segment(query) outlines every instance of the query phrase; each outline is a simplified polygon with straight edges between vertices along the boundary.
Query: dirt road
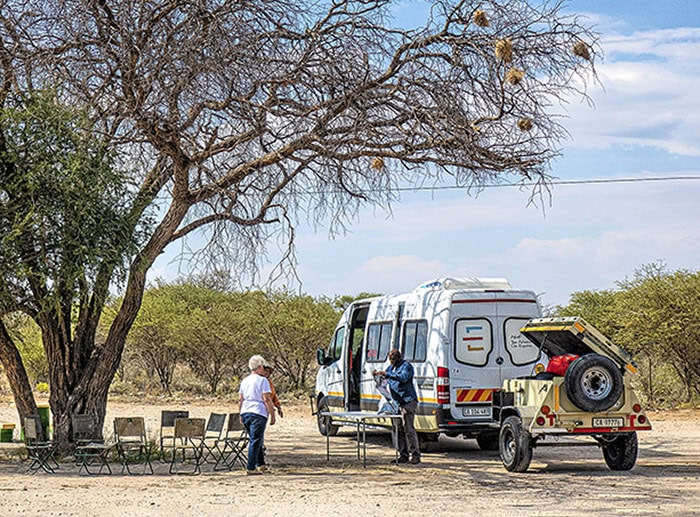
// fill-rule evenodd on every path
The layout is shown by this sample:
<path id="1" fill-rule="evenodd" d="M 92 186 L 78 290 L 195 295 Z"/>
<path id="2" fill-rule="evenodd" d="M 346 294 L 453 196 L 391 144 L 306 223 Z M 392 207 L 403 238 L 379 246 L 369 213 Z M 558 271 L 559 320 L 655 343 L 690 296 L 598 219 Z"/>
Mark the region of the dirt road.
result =
<path id="1" fill-rule="evenodd" d="M 25 474 L 26 464 L 8 460 L 0 463 L 0 513 L 4 515 L 227 515 L 332 516 L 422 515 L 695 515 L 700 507 L 700 410 L 650 413 L 654 431 L 640 434 L 640 451 L 637 465 L 631 472 L 609 472 L 597 447 L 536 448 L 530 472 L 514 475 L 504 470 L 496 453 L 480 451 L 473 440 L 441 439 L 438 447 L 424 455 L 422 465 L 394 466 L 388 464 L 393 457 L 388 432 L 371 435 L 367 451 L 368 466 L 365 470 L 355 456 L 354 432 L 347 429 L 331 440 L 331 461 L 326 461 L 326 440 L 319 435 L 307 407 L 288 408 L 286 416 L 267 432 L 268 459 L 274 470 L 270 475 L 248 477 L 242 470 L 213 474 L 208 467 L 200 477 L 168 476 L 166 464 L 156 464 L 156 476 L 131 477 L 120 475 L 118 465 L 114 464 L 114 476 L 81 477 L 70 463 L 62 465 L 61 473 L 51 476 L 41 473 L 32 476 Z M 108 421 L 115 416 L 146 416 L 151 437 L 157 437 L 160 409 L 190 409 L 193 416 L 207 417 L 210 411 L 226 412 L 236 408 L 225 404 L 169 404 L 167 408 L 150 405 L 110 403 Z M 0 405 L 0 421 L 16 421 L 15 409 L 8 403 Z"/>

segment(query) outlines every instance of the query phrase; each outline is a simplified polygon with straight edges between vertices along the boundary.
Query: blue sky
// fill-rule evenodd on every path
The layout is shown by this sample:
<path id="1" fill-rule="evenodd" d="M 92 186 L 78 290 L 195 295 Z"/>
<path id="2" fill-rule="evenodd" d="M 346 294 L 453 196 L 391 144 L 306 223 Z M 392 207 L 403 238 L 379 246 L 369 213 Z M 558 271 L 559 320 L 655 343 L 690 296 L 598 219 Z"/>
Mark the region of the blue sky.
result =
<path id="1" fill-rule="evenodd" d="M 552 165 L 552 174 L 562 180 L 637 179 L 633 182 L 590 184 L 555 184 L 545 206 L 528 206 L 529 192 L 511 188 L 488 188 L 475 197 L 463 191 L 442 191 L 436 194 L 404 192 L 390 214 L 369 210 L 362 212 L 347 234 L 330 241 L 324 228 L 315 233 L 302 227 L 297 239 L 298 272 L 302 291 L 314 295 L 355 294 L 364 291 L 387 293 L 404 292 L 431 278 L 450 276 L 506 277 L 516 287 L 535 290 L 545 305 L 567 304 L 571 292 L 615 288 L 615 282 L 631 276 L 641 265 L 663 260 L 670 269 L 700 270 L 700 180 L 670 180 L 677 177 L 700 176 L 700 3 L 692 0 L 576 0 L 568 3 L 566 10 L 587 16 L 600 33 L 604 60 L 596 65 L 601 84 L 588 90 L 596 106 L 574 100 L 568 107 L 564 124 L 572 136 L 562 144 L 562 156 Z M 150 276 L 172 279 L 178 274 L 170 252 L 158 260 Z M 421 16 L 426 3 L 418 1 L 404 1 L 401 16 Z M 670 178 L 665 181 L 641 181 L 650 178 Z"/>

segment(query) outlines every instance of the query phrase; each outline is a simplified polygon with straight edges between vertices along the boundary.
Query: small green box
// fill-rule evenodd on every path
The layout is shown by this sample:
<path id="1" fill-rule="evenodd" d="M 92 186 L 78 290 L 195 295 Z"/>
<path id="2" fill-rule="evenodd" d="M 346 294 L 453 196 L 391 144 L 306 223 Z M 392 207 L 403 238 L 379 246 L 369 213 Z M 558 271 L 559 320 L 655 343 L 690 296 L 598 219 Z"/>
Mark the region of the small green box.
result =
<path id="1" fill-rule="evenodd" d="M 15 424 L 8 423 L 1 425 L 0 432 L 0 442 L 8 443 L 13 441 L 13 435 L 15 427 Z"/>

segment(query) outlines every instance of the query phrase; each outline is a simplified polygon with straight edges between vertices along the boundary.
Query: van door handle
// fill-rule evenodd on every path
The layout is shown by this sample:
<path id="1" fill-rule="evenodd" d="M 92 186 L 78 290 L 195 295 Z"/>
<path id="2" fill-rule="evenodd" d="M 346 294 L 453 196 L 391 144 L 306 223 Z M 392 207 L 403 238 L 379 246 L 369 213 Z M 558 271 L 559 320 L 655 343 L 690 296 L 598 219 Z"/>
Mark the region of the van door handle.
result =
<path id="1" fill-rule="evenodd" d="M 504 360 L 502 357 L 498 357 L 496 360 L 496 364 L 500 365 L 503 364 Z"/>

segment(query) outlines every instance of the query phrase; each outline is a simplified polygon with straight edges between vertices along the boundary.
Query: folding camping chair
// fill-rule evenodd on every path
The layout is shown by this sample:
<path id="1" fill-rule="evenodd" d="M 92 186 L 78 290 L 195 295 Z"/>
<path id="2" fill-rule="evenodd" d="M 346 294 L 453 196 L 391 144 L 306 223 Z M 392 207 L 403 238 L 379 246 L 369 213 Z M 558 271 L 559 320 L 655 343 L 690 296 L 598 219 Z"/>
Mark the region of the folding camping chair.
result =
<path id="1" fill-rule="evenodd" d="M 24 427 L 25 447 L 28 453 L 28 457 L 31 461 L 27 471 L 33 474 L 41 469 L 48 473 L 53 473 L 60 467 L 54 458 L 55 450 L 55 444 L 45 438 L 44 431 L 39 415 L 32 415 L 24 418 Z"/>
<path id="2" fill-rule="evenodd" d="M 218 445 L 221 439 L 226 418 L 226 414 L 211 413 L 208 419 L 202 444 L 202 463 L 208 463 L 208 458 L 213 457 L 213 463 L 216 463 L 221 456 L 221 451 Z"/>
<path id="3" fill-rule="evenodd" d="M 188 474 L 192 475 L 201 473 L 201 462 L 204 438 L 205 434 L 205 419 L 201 418 L 177 418 L 175 421 L 173 437 L 174 441 L 173 452 L 169 470 L 170 474 Z M 177 470 L 177 464 L 182 463 L 191 462 L 193 459 L 194 465 L 192 472 L 182 472 Z M 181 461 L 178 457 L 180 452 L 182 454 Z"/>
<path id="4" fill-rule="evenodd" d="M 96 415 L 78 414 L 72 414 L 72 435 L 75 446 L 74 455 L 77 464 L 79 468 L 78 473 L 80 474 L 83 468 L 88 475 L 96 475 L 101 474 L 105 466 L 108 473 L 112 473 L 111 468 L 108 462 L 108 455 L 113 446 L 105 443 L 98 428 L 98 421 Z M 90 471 L 90 466 L 99 465 L 98 472 Z"/>
<path id="5" fill-rule="evenodd" d="M 225 470 L 232 470 L 237 460 L 245 469 L 247 466 L 247 458 L 246 449 L 249 439 L 246 428 L 240 421 L 240 413 L 230 413 L 228 419 L 228 424 L 225 437 L 223 441 L 224 445 L 221 449 L 221 454 L 214 467 L 214 471 Z"/>
<path id="6" fill-rule="evenodd" d="M 180 411 L 164 410 L 161 413 L 161 420 L 159 440 L 160 449 L 163 461 L 166 461 L 166 449 L 168 449 L 172 452 L 175 444 L 174 435 L 174 430 L 175 420 L 178 418 L 189 418 L 189 411 L 184 410 Z M 166 442 L 170 442 L 167 445 Z"/>
<path id="7" fill-rule="evenodd" d="M 117 451 L 122 465 L 122 474 L 125 470 L 129 475 L 146 474 L 146 469 L 150 469 L 150 474 L 154 473 L 150 459 L 153 447 L 147 440 L 144 417 L 122 417 L 114 419 L 114 431 Z M 129 466 L 136 463 L 143 463 L 143 472 L 137 473 L 132 471 Z"/>

